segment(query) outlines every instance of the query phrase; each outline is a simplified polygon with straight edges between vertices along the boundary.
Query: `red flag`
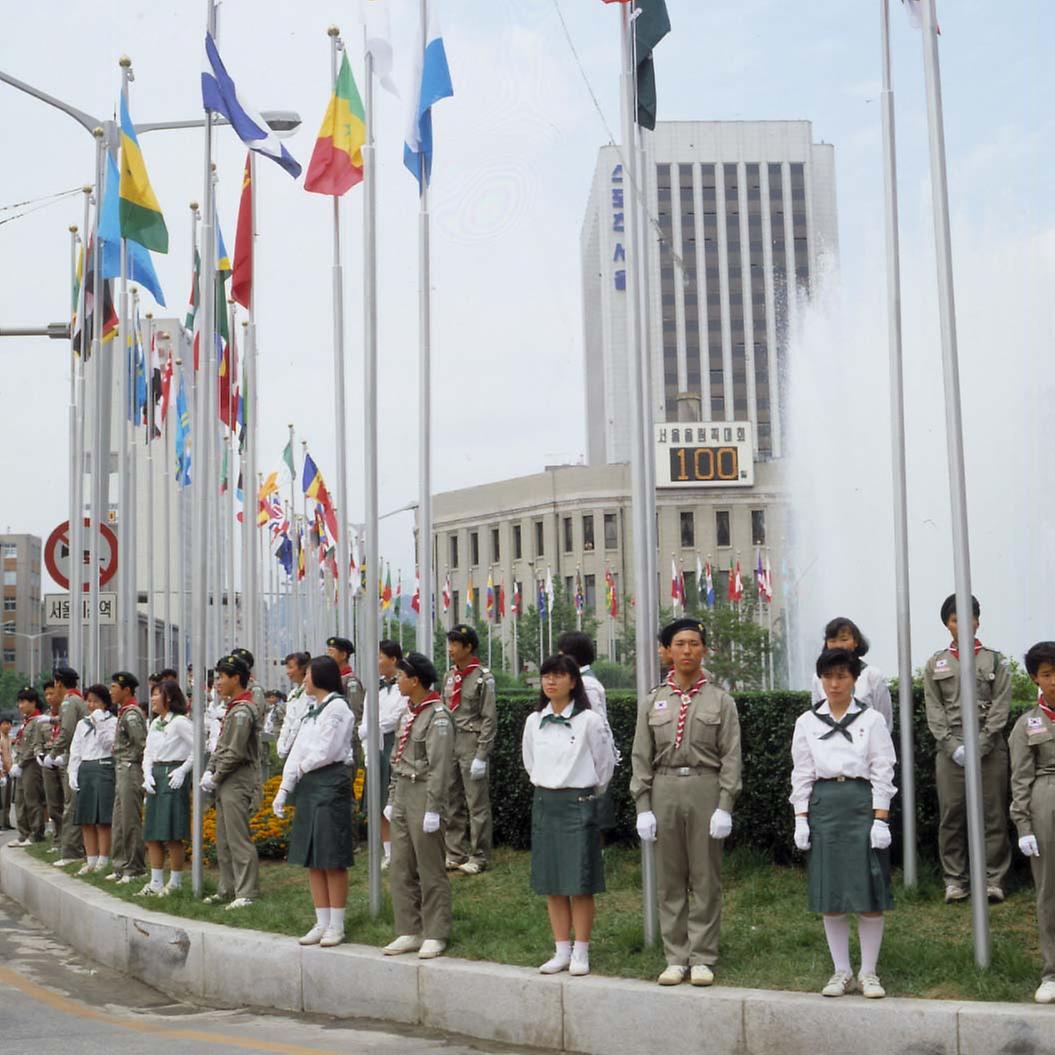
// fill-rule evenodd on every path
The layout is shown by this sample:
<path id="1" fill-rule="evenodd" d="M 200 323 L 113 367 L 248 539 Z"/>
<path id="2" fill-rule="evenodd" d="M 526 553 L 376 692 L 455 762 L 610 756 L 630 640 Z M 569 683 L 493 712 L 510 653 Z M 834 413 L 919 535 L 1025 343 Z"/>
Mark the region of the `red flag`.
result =
<path id="1" fill-rule="evenodd" d="M 728 577 L 727 600 L 735 603 L 736 599 L 735 572 L 732 560 L 730 560 L 730 567 Z"/>
<path id="2" fill-rule="evenodd" d="M 238 415 L 238 355 L 233 333 L 231 334 L 223 352 L 219 370 L 218 387 L 218 417 L 232 430 L 237 429 Z"/>
<path id="3" fill-rule="evenodd" d="M 170 350 L 161 374 L 161 386 L 158 426 L 164 426 L 169 408 L 172 378 L 173 374 L 173 357 Z"/>
<path id="4" fill-rule="evenodd" d="M 506 607 L 506 596 L 504 583 L 501 583 L 498 589 L 498 596 L 497 611 L 498 619 L 504 619 Z"/>
<path id="5" fill-rule="evenodd" d="M 411 608 L 416 613 L 420 613 L 420 580 L 419 573 L 416 571 L 415 580 L 415 586 L 411 601 Z"/>
<path id="6" fill-rule="evenodd" d="M 740 562 L 738 558 L 736 563 L 734 587 L 734 599 L 738 602 L 742 599 L 744 591 Z"/>
<path id="7" fill-rule="evenodd" d="M 250 159 L 247 153 L 237 224 L 231 291 L 231 298 L 248 310 L 250 306 L 253 267 L 252 190 Z"/>

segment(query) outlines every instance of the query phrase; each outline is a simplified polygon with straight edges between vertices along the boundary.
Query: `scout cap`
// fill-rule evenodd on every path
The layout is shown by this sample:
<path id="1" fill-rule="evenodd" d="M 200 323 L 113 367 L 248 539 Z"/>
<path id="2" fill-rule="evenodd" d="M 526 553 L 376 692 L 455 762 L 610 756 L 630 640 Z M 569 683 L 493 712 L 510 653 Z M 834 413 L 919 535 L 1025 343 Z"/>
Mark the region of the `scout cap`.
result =
<path id="1" fill-rule="evenodd" d="M 418 652 L 410 652 L 396 664 L 398 668 L 408 675 L 417 678 L 425 690 L 431 689 L 437 680 L 437 673 L 434 665 L 426 656 Z"/>
<path id="2" fill-rule="evenodd" d="M 75 670 L 69 667 L 55 667 L 53 673 L 54 680 L 66 688 L 75 688 L 79 681 L 79 675 Z"/>
<path id="3" fill-rule="evenodd" d="M 247 684 L 250 676 L 250 669 L 244 660 L 239 656 L 233 653 L 220 658 L 215 665 L 215 672 L 241 677 L 243 684 Z"/>
<path id="4" fill-rule="evenodd" d="M 328 648 L 333 648 L 350 656 L 354 654 L 355 650 L 353 643 L 347 638 L 337 636 L 333 636 L 328 638 L 326 643 Z"/>
<path id="5" fill-rule="evenodd" d="M 135 692 L 139 685 L 138 679 L 132 673 L 125 671 L 120 671 L 113 674 L 111 678 L 111 682 L 123 688 Z"/>
<path id="6" fill-rule="evenodd" d="M 231 650 L 231 655 L 240 659 L 245 663 L 248 671 L 252 671 L 254 664 L 254 657 L 251 651 L 243 647 L 237 647 Z"/>
<path id="7" fill-rule="evenodd" d="M 956 594 L 952 594 L 946 598 L 941 607 L 940 614 L 941 621 L 943 625 L 947 625 L 949 617 L 957 612 Z M 975 618 L 980 618 L 980 605 L 977 599 L 972 594 L 971 601 L 972 612 Z"/>
<path id="8" fill-rule="evenodd" d="M 473 627 L 466 624 L 457 624 L 447 633 L 447 640 L 469 646 L 475 654 L 479 646 L 479 639 L 476 631 Z"/>
<path id="9" fill-rule="evenodd" d="M 17 700 L 21 701 L 25 700 L 31 702 L 39 707 L 40 701 L 40 697 L 36 689 L 27 685 L 17 692 Z"/>
<path id="10" fill-rule="evenodd" d="M 688 618 L 683 618 L 674 621 L 663 628 L 660 634 L 660 643 L 666 648 L 670 647 L 675 636 L 682 631 L 689 630 L 697 632 L 700 636 L 702 643 L 706 646 L 706 631 L 703 623 L 696 619 Z"/>

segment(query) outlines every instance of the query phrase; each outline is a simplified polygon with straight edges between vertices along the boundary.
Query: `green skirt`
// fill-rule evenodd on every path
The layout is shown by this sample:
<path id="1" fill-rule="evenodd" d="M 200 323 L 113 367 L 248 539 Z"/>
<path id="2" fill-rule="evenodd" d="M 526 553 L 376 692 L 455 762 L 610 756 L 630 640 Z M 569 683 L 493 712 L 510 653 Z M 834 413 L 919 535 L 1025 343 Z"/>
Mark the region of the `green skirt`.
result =
<path id="1" fill-rule="evenodd" d="M 169 842 L 186 840 L 190 834 L 190 791 L 193 780 L 192 775 L 188 773 L 181 788 L 174 790 L 168 786 L 169 775 L 184 763 L 178 761 L 153 764 L 152 771 L 156 792 L 145 796 L 145 809 L 143 833 L 143 841 Z"/>
<path id="2" fill-rule="evenodd" d="M 534 788 L 532 811 L 531 886 L 534 893 L 556 896 L 573 896 L 599 893 L 605 890 L 604 872 L 598 818 L 598 799 L 591 788 L 552 789 Z"/>
<path id="3" fill-rule="evenodd" d="M 344 763 L 335 763 L 304 774 L 289 801 L 296 807 L 289 842 L 288 862 L 309 868 L 331 870 L 349 868 L 353 862 L 353 838 L 351 818 L 352 791 Z"/>
<path id="4" fill-rule="evenodd" d="M 848 780 L 844 782 L 827 780 L 815 782 L 809 806 L 809 819 L 811 844 L 808 867 L 808 910 L 820 913 L 858 913 L 881 912 L 893 908 L 890 875 L 889 850 L 878 851 L 871 848 L 870 835 L 874 818 L 871 783 L 865 780 Z"/>
<path id="5" fill-rule="evenodd" d="M 74 823 L 80 825 L 111 825 L 112 821 L 115 790 L 115 772 L 112 758 L 81 762 L 78 771 L 78 787 L 74 817 Z"/>

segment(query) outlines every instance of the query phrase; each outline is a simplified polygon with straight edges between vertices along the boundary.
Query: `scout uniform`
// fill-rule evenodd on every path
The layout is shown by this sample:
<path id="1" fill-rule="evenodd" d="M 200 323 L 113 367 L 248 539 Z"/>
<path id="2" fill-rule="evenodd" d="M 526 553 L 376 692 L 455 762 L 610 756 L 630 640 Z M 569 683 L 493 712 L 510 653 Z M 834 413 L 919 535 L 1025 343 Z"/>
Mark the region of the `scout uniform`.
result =
<path id="1" fill-rule="evenodd" d="M 391 776 L 390 760 L 395 741 L 396 734 L 407 708 L 407 701 L 399 691 L 396 677 L 387 678 L 381 677 L 379 681 L 379 737 L 380 773 L 379 785 L 382 797 L 386 795 Z M 357 733 L 365 755 L 369 738 L 366 716 L 358 725 Z M 364 783 L 364 801 L 366 794 L 366 787 Z"/>
<path id="2" fill-rule="evenodd" d="M 50 725 L 50 718 L 36 711 L 24 720 L 12 743 L 13 763 L 21 770 L 16 779 L 15 796 L 16 823 L 21 843 L 40 842 L 44 839 L 45 816 L 45 805 L 42 776 L 42 768 L 38 760 L 47 748 Z"/>
<path id="3" fill-rule="evenodd" d="M 454 762 L 451 768 L 449 799 L 450 816 L 447 829 L 446 856 L 450 867 L 474 866 L 471 871 L 478 872 L 487 867 L 492 843 L 492 814 L 489 793 L 489 771 L 476 780 L 470 776 L 474 759 L 486 763 L 493 748 L 497 723 L 495 683 L 493 675 L 475 658 L 463 668 L 452 667 L 448 672 L 443 691 L 443 700 L 455 721 Z"/>
<path id="4" fill-rule="evenodd" d="M 720 929 L 722 842 L 709 837 L 709 823 L 716 808 L 731 813 L 741 789 L 740 729 L 735 701 L 729 694 L 709 682 L 702 670 L 696 683 L 686 692 L 680 691 L 673 673 L 639 705 L 632 755 L 631 793 L 638 813 L 653 811 L 656 817 L 656 862 L 660 923 L 667 963 L 671 966 L 713 965 L 717 961 Z"/>
<path id="5" fill-rule="evenodd" d="M 12 764 L 10 734 L 0 732 L 0 775 L 4 778 L 0 787 L 0 831 L 11 830 L 10 817 L 11 807 L 13 803 L 13 782 L 9 776 L 9 772 Z"/>
<path id="6" fill-rule="evenodd" d="M 170 713 L 155 717 L 150 724 L 144 752 L 143 771 L 153 789 L 146 799 L 143 834 L 145 842 L 172 842 L 188 838 L 190 831 L 190 784 L 186 779 L 193 767 L 193 725 L 188 716 Z M 170 781 L 175 774 L 178 787 L 171 786 Z"/>
<path id="7" fill-rule="evenodd" d="M 925 664 L 924 681 L 927 723 L 937 743 L 936 778 L 939 803 L 939 855 L 948 897 L 951 889 L 955 897 L 963 897 L 969 884 L 966 819 L 965 769 L 952 758 L 957 748 L 963 745 L 963 729 L 960 698 L 960 666 L 956 644 L 935 653 Z M 986 838 L 987 885 L 990 892 L 1002 900 L 1003 883 L 1012 862 L 1007 826 L 1008 804 L 1008 750 L 1003 733 L 1009 718 L 1011 683 L 1009 667 L 1001 655 L 975 642 L 975 651 L 981 768 Z"/>
<path id="8" fill-rule="evenodd" d="M 63 824 L 64 796 L 61 772 L 56 764 L 52 753 L 54 743 L 60 731 L 57 711 L 47 714 L 50 726 L 46 739 L 48 746 L 43 757 L 41 773 L 47 813 L 53 827 L 53 846 L 55 850 L 61 847 Z"/>
<path id="9" fill-rule="evenodd" d="M 260 768 L 258 784 L 254 792 L 253 814 L 261 807 L 263 786 L 269 775 L 269 754 L 263 742 L 264 723 L 267 711 L 267 703 L 264 689 L 251 674 L 256 660 L 251 651 L 243 647 L 235 647 L 230 654 L 244 662 L 250 672 L 247 689 L 251 696 L 256 713 L 258 736 L 261 741 L 258 754 L 260 761 Z"/>
<path id="10" fill-rule="evenodd" d="M 83 696 L 77 688 L 64 689 L 65 695 L 59 708 L 59 733 L 51 745 L 49 753 L 57 761 L 61 760 L 59 768 L 63 789 L 62 841 L 59 860 L 70 861 L 83 859 L 85 855 L 82 832 L 73 820 L 76 807 L 76 792 L 69 786 L 67 764 L 69 753 L 78 722 L 87 716 L 87 706 Z"/>
<path id="11" fill-rule="evenodd" d="M 146 871 L 145 852 L 142 828 L 142 814 L 144 797 L 142 763 L 148 729 L 146 719 L 138 702 L 134 699 L 119 708 L 113 750 L 115 777 L 115 795 L 113 811 L 112 846 L 113 875 L 120 881 L 128 883 Z M 113 681 L 121 687 L 135 689 L 138 685 L 133 676 L 124 672 L 113 675 Z"/>
<path id="12" fill-rule="evenodd" d="M 111 712 L 104 710 L 95 710 L 79 721 L 69 752 L 68 777 L 77 792 L 74 820 L 77 825 L 95 825 L 108 826 L 112 824 L 115 799 L 115 773 L 112 751 L 117 729 L 117 722 Z"/>

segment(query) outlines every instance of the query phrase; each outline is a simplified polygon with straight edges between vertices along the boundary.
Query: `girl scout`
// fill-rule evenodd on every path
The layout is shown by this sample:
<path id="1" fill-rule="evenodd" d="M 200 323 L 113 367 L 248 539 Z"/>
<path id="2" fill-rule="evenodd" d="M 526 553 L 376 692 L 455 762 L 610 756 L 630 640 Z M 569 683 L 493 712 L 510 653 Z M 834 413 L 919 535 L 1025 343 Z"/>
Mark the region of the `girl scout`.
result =
<path id="1" fill-rule="evenodd" d="M 289 845 L 288 862 L 309 868 L 309 882 L 317 923 L 299 940 L 302 945 L 336 946 L 343 941 L 348 884 L 347 870 L 353 861 L 353 841 L 351 821 L 351 790 L 344 764 L 354 736 L 354 716 L 343 696 L 339 665 L 328 656 L 311 659 L 304 684 L 310 703 L 286 762 L 280 788 L 271 806 L 276 816 L 284 817 L 287 801 L 296 805 Z"/>
<path id="2" fill-rule="evenodd" d="M 532 811 L 531 888 L 545 896 L 555 944 L 555 955 L 538 969 L 542 974 L 554 974 L 568 969 L 571 975 L 589 975 L 589 943 L 595 912 L 594 895 L 605 890 L 596 789 L 610 781 L 615 762 L 609 730 L 602 716 L 592 710 L 577 662 L 569 656 L 559 655 L 549 657 L 540 667 L 541 691 L 536 712 L 526 719 L 522 741 L 523 762 L 534 788 Z M 574 925 L 574 949 L 570 937 Z"/>
<path id="3" fill-rule="evenodd" d="M 826 696 L 825 701 L 802 714 L 796 722 L 791 750 L 793 763 L 790 800 L 795 812 L 795 847 L 809 851 L 809 910 L 824 914 L 824 926 L 835 971 L 821 994 L 835 998 L 856 989 L 849 956 L 849 912 L 857 913 L 861 951 L 861 968 L 857 980 L 864 996 L 877 999 L 886 995 L 875 974 L 884 926 L 883 912 L 893 907 L 890 885 L 888 848 L 892 839 L 887 822 L 891 800 L 896 792 L 892 781 L 896 754 L 883 716 L 854 699 L 854 688 L 862 663 L 850 650 L 824 650 L 815 666 Z"/>
<path id="4" fill-rule="evenodd" d="M 106 873 L 110 861 L 112 820 L 115 792 L 115 775 L 112 751 L 118 723 L 113 714 L 109 690 L 102 684 L 90 686 L 86 694 L 88 715 L 79 721 L 70 747 L 68 778 L 71 789 L 77 794 L 74 823 L 82 827 L 87 861 L 76 874 L 83 875 L 91 872 Z"/>
<path id="5" fill-rule="evenodd" d="M 150 882 L 139 892 L 139 896 L 158 896 L 170 894 L 181 888 L 185 860 L 184 841 L 190 834 L 190 787 L 186 779 L 193 765 L 193 726 L 186 715 L 187 702 L 177 683 L 162 680 L 151 692 L 150 702 L 155 718 L 151 721 L 146 741 L 143 762 L 143 778 L 146 801 L 143 833 L 151 871 Z M 164 883 L 163 867 L 166 846 L 169 854 L 170 874 L 168 884 Z"/>

